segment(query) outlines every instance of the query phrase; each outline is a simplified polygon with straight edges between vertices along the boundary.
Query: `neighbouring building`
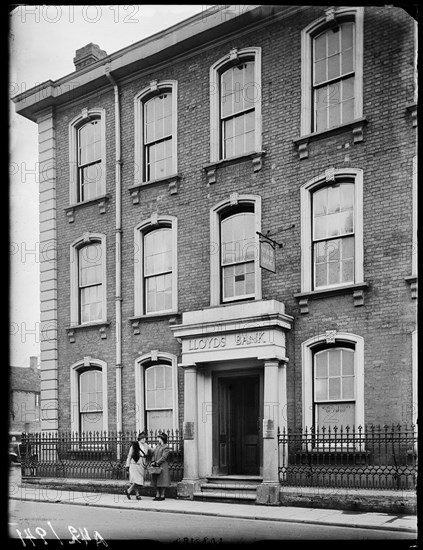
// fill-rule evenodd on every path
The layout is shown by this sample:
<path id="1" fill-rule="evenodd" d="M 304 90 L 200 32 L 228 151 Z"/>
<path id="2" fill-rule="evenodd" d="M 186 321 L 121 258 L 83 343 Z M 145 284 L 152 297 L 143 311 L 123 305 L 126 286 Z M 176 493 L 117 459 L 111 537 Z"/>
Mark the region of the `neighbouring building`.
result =
<path id="1" fill-rule="evenodd" d="M 417 422 L 417 304 L 416 20 L 400 6 L 217 6 L 110 55 L 92 43 L 76 51 L 75 72 L 15 96 L 16 111 L 39 125 L 41 281 L 41 385 L 42 429 L 54 431 L 184 429 L 184 478 L 179 494 L 191 495 L 199 479 L 220 475 L 257 476 L 263 483 L 260 490 L 264 501 L 278 485 L 278 429 Z"/>
<path id="2" fill-rule="evenodd" d="M 19 435 L 23 432 L 38 432 L 41 430 L 40 403 L 40 396 L 41 380 L 40 369 L 38 365 L 38 357 L 31 355 L 29 367 L 10 367 L 9 388 L 9 433 Z"/>

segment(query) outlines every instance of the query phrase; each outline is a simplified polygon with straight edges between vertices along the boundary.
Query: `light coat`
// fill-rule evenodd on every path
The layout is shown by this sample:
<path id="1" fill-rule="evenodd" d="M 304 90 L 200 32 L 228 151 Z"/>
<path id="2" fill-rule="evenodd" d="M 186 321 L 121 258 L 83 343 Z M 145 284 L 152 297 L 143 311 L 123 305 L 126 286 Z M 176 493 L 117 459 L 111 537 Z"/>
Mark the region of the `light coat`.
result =
<path id="1" fill-rule="evenodd" d="M 134 458 L 132 457 L 133 453 L 133 449 L 132 444 L 129 450 L 127 459 L 126 463 L 126 467 L 129 467 L 129 483 L 135 483 L 138 485 L 144 485 L 144 476 L 147 459 L 149 453 L 151 453 L 151 448 L 145 443 L 138 442 L 140 449 L 140 456 L 138 462 L 135 462 Z"/>

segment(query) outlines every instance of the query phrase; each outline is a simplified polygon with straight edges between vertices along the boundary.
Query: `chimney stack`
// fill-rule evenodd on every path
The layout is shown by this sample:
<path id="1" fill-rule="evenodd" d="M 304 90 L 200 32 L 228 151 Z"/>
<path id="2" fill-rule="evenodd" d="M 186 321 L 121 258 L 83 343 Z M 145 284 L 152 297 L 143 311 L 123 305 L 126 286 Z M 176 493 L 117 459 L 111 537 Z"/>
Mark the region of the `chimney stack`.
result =
<path id="1" fill-rule="evenodd" d="M 81 48 L 76 50 L 74 59 L 73 60 L 75 66 L 75 70 L 78 70 L 84 67 L 92 64 L 99 60 L 105 58 L 107 55 L 107 51 L 101 50 L 97 44 L 91 43 Z"/>

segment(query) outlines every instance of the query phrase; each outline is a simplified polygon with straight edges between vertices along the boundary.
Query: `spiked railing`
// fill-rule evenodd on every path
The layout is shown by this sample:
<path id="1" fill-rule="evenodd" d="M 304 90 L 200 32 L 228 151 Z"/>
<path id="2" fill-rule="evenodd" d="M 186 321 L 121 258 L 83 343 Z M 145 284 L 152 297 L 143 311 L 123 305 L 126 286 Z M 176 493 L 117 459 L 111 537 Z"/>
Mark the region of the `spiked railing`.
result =
<path id="1" fill-rule="evenodd" d="M 105 480 L 109 479 L 122 480 L 126 479 L 125 465 L 128 452 L 132 441 L 136 441 L 138 432 L 91 432 L 79 433 L 73 432 L 23 433 L 20 449 L 22 474 L 22 478 L 41 477 L 49 477 Z M 168 461 L 171 481 L 176 482 L 183 479 L 183 440 L 182 433 L 178 430 L 150 430 L 148 434 L 148 445 L 158 444 L 158 435 L 164 432 L 168 437 L 167 444 L 171 450 Z M 150 480 L 148 470 L 145 475 L 146 482 Z"/>
<path id="2" fill-rule="evenodd" d="M 355 488 L 408 490 L 415 489 L 417 480 L 417 429 L 415 425 L 405 426 L 399 425 L 375 425 L 337 427 L 314 426 L 301 430 L 278 430 L 279 456 L 279 479 L 282 484 L 293 486 L 348 487 Z"/>

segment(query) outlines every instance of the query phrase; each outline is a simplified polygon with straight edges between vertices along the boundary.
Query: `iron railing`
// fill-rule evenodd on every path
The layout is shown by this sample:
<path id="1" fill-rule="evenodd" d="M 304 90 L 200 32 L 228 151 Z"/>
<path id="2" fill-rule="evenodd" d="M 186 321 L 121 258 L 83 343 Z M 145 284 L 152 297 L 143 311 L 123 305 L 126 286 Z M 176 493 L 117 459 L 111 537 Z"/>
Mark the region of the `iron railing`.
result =
<path id="1" fill-rule="evenodd" d="M 278 430 L 279 458 L 279 479 L 282 484 L 292 486 L 339 487 L 406 490 L 415 489 L 417 481 L 417 426 L 386 425 L 382 426 L 367 425 L 356 427 L 313 427 L 302 430 Z"/>
<path id="2" fill-rule="evenodd" d="M 131 442 L 137 439 L 138 432 L 88 432 L 84 433 L 58 432 L 56 433 L 23 433 L 20 447 L 22 478 L 41 477 L 47 477 L 110 480 L 126 480 L 126 475 L 125 465 Z M 148 445 L 158 444 L 158 435 L 164 432 L 168 437 L 167 444 L 171 450 L 168 460 L 171 482 L 177 482 L 183 479 L 183 440 L 182 433 L 178 430 L 151 430 L 148 434 Z M 145 475 L 145 481 L 151 481 L 150 475 L 147 468 Z"/>

